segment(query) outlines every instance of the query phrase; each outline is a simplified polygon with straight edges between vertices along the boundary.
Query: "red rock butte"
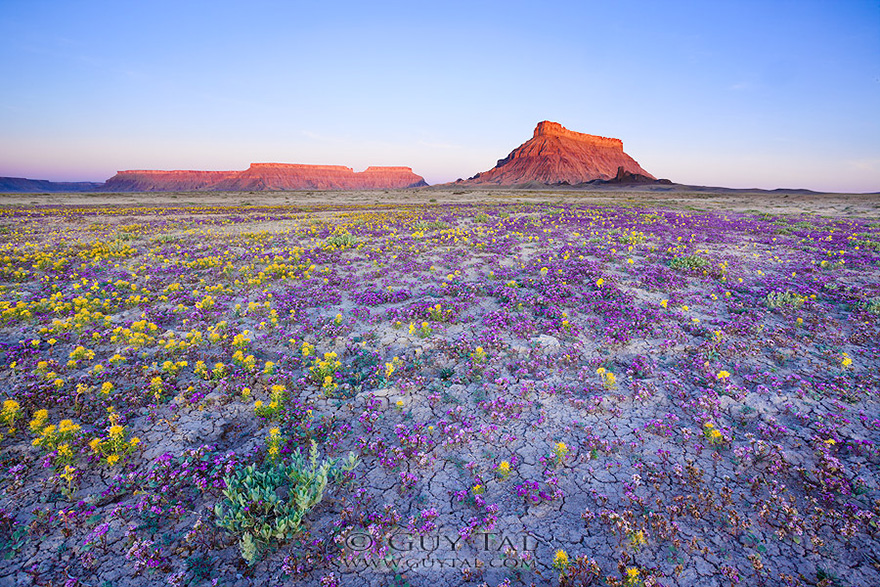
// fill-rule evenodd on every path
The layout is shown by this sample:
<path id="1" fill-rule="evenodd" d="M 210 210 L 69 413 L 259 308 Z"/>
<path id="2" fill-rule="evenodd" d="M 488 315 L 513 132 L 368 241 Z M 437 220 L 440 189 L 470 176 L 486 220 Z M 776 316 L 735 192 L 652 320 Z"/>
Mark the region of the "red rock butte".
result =
<path id="1" fill-rule="evenodd" d="M 368 167 L 364 172 L 354 172 L 352 168 L 338 165 L 318 165 L 267 163 L 254 163 L 245 171 L 151 170 L 136 170 L 120 171 L 105 183 L 103 191 L 130 191 L 145 192 L 168 191 L 271 191 L 294 190 L 373 190 L 418 187 L 427 185 L 423 178 L 415 174 L 410 167 Z"/>
<path id="2" fill-rule="evenodd" d="M 515 185 L 529 183 L 558 184 L 578 184 L 596 180 L 611 180 L 618 177 L 621 169 L 625 172 L 651 180 L 656 179 L 641 167 L 635 160 L 624 152 L 622 140 L 570 131 L 557 122 L 543 121 L 537 124 L 532 138 L 515 149 L 492 169 L 478 174 L 468 180 L 456 183 L 474 184 Z"/>

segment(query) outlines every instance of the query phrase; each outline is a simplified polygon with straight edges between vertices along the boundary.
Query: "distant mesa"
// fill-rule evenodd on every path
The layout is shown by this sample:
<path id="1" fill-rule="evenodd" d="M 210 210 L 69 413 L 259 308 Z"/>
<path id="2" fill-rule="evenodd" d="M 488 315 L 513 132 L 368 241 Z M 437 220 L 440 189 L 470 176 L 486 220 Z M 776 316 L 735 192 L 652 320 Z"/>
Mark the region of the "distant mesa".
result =
<path id="1" fill-rule="evenodd" d="M 166 170 L 122 170 L 103 183 L 62 183 L 16 178 L 0 178 L 0 192 L 57 192 L 92 191 L 115 192 L 227 191 L 357 190 L 380 190 L 424 187 L 428 185 L 422 176 L 415 174 L 410 167 L 369 167 L 361 173 L 342 165 L 317 165 L 274 163 L 254 163 L 244 171 Z M 543 121 L 538 123 L 531 138 L 498 161 L 495 167 L 465 180 L 459 179 L 448 186 L 489 185 L 523 187 L 557 186 L 566 187 L 599 188 L 606 184 L 611 188 L 636 184 L 670 184 L 669 180 L 658 180 L 624 152 L 622 140 L 570 131 L 557 122 Z"/>
<path id="2" fill-rule="evenodd" d="M 408 167 L 368 167 L 364 172 L 355 172 L 346 166 L 267 163 L 254 163 L 245 171 L 155 170 L 136 170 L 120 171 L 105 182 L 57 182 L 0 176 L 0 193 L 77 192 L 93 191 L 114 192 L 218 191 L 273 191 L 296 190 L 375 190 L 409 188 L 427 186 L 424 178 L 416 174 Z"/>
<path id="3" fill-rule="evenodd" d="M 487 184 L 508 186 L 526 184 L 565 185 L 577 185 L 598 180 L 619 183 L 639 183 L 656 181 L 653 175 L 644 170 L 635 160 L 624 152 L 622 140 L 570 131 L 557 122 L 543 121 L 537 124 L 531 139 L 522 144 L 490 170 L 475 175 L 467 180 L 458 180 L 455 184 L 474 185 Z"/>
<path id="4" fill-rule="evenodd" d="M 159 170 L 129 170 L 118 172 L 103 184 L 101 191 L 122 192 L 186 191 L 201 191 L 212 190 L 223 181 L 234 177 L 243 172 L 231 171 L 208 171 L 186 170 L 163 171 Z"/>
<path id="5" fill-rule="evenodd" d="M 334 165 L 314 165 L 271 163 L 254 163 L 245 171 L 161 171 L 139 170 L 120 171 L 103 185 L 102 191 L 156 192 L 161 191 L 271 191 L 294 190 L 369 190 L 405 188 L 426 186 L 427 182 L 408 167 L 368 167 L 364 172 L 355 172 L 349 167 Z"/>
<path id="6" fill-rule="evenodd" d="M 100 189 L 104 184 L 99 182 L 54 182 L 46 180 L 40 180 L 12 177 L 0 177 L 0 193 L 13 192 L 41 193 L 52 193 L 75 192 L 92 191 Z"/>

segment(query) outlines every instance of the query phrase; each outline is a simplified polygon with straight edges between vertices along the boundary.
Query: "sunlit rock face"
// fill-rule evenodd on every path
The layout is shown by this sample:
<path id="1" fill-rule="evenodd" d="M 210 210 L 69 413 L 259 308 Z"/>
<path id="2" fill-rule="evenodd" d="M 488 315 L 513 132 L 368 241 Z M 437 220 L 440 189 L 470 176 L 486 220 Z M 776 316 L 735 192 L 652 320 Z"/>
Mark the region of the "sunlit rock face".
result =
<path id="1" fill-rule="evenodd" d="M 104 189 L 110 191 L 257 191 L 316 189 L 327 190 L 390 189 L 426 186 L 426 182 L 409 167 L 368 167 L 364 172 L 354 172 L 350 167 L 331 165 L 314 165 L 267 163 L 254 163 L 245 171 L 158 171 L 140 170 L 120 171 L 106 182 Z"/>
<path id="2" fill-rule="evenodd" d="M 519 146 L 493 168 L 460 183 L 477 184 L 514 185 L 528 183 L 559 184 L 577 184 L 595 180 L 610 180 L 616 178 L 620 169 L 627 173 L 651 179 L 656 179 L 623 151 L 623 143 L 619 139 L 596 136 L 572 131 L 555 122 L 543 121 L 538 124 L 531 139 Z"/>

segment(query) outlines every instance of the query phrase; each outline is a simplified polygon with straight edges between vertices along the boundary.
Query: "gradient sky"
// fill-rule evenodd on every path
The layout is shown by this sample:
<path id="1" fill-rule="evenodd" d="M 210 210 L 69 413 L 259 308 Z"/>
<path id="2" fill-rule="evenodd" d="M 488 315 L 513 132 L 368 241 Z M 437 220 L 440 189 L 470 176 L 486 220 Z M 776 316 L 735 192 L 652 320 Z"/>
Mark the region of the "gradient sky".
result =
<path id="1" fill-rule="evenodd" d="M 339 164 L 361 171 L 369 165 L 408 165 L 433 185 L 486 170 L 531 136 L 536 123 L 547 118 L 576 131 L 621 138 L 626 151 L 651 173 L 680 183 L 738 187 L 800 187 L 830 191 L 880 191 L 880 1 L 706 1 L 436 2 L 232 1 L 187 2 L 0 0 L 0 176 L 100 182 L 122 169 L 244 169 L 252 162 Z"/>

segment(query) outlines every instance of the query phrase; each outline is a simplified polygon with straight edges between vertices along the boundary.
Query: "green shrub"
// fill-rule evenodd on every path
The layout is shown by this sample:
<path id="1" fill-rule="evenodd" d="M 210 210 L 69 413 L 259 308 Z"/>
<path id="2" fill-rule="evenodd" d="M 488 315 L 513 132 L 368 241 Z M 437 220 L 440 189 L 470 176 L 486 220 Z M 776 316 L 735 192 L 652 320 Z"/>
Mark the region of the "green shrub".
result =
<path id="1" fill-rule="evenodd" d="M 639 232 L 632 232 L 618 237 L 618 242 L 622 244 L 626 244 L 633 245 L 640 244 L 645 242 L 646 238 L 644 234 Z"/>
<path id="2" fill-rule="evenodd" d="M 789 291 L 782 292 L 774 291 L 769 293 L 765 299 L 766 305 L 771 308 L 778 308 L 786 306 L 791 307 L 796 309 L 802 307 L 806 298 Z"/>
<path id="3" fill-rule="evenodd" d="M 873 240 L 869 239 L 856 239 L 851 242 L 852 246 L 858 246 L 859 248 L 876 250 L 880 250 L 880 241 Z"/>
<path id="4" fill-rule="evenodd" d="M 263 468 L 252 465 L 225 478 L 224 501 L 216 504 L 214 510 L 217 520 L 217 525 L 239 536 L 239 546 L 242 556 L 250 565 L 256 561 L 262 548 L 272 543 L 285 541 L 299 533 L 303 519 L 322 499 L 327 485 L 340 479 L 343 474 L 354 469 L 357 464 L 357 459 L 352 452 L 346 461 L 324 460 L 319 464 L 317 445 L 313 440 L 308 459 L 299 451 L 293 454 L 289 465 L 282 462 L 264 463 Z"/>
<path id="5" fill-rule="evenodd" d="M 674 270 L 683 271 L 692 271 L 704 269 L 709 265 L 709 260 L 696 254 L 686 256 L 673 258 L 670 262 L 669 267 Z"/>
<path id="6" fill-rule="evenodd" d="M 332 249 L 344 249 L 344 248 L 356 246 L 357 242 L 357 238 L 349 233 L 342 233 L 325 238 L 325 246 Z"/>
<path id="7" fill-rule="evenodd" d="M 447 223 L 440 221 L 423 221 L 415 224 L 412 228 L 416 231 L 423 232 L 427 232 L 435 230 L 443 230 L 449 228 L 449 226 Z"/>

